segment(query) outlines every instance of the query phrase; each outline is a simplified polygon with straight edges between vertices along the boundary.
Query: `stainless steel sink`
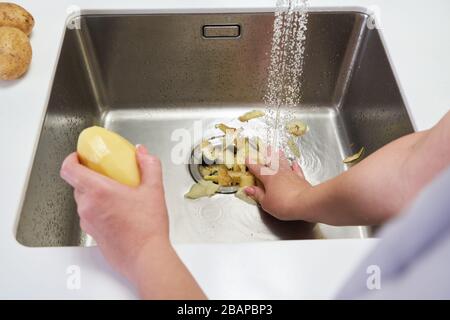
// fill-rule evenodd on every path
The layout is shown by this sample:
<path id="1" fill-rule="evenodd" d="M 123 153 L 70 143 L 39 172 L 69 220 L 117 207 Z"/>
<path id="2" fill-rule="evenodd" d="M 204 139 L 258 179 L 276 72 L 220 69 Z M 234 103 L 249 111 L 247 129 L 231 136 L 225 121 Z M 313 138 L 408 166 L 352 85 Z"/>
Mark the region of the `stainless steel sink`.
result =
<path id="1" fill-rule="evenodd" d="M 314 226 L 303 222 L 281 222 L 230 195 L 218 195 L 210 199 L 187 200 L 182 197 L 193 182 L 186 165 L 172 163 L 170 153 L 176 142 L 171 139 L 172 132 L 180 127 L 192 131 L 195 120 L 202 120 L 204 129 L 212 130 L 214 123 L 228 121 L 251 109 L 263 107 L 262 98 L 265 92 L 273 23 L 273 13 L 225 14 L 109 15 L 94 15 L 78 17 L 81 29 L 67 30 L 65 36 L 51 95 L 32 169 L 16 235 L 19 242 L 27 246 L 88 246 L 94 242 L 80 230 L 71 188 L 59 178 L 59 169 L 64 157 L 75 149 L 78 134 L 83 128 L 96 124 L 118 132 L 134 143 L 142 143 L 162 159 L 173 243 L 209 242 L 233 242 L 283 239 L 357 238 L 370 236 L 370 229 L 363 227 L 335 227 L 323 225 Z M 348 168 L 341 161 L 363 145 L 369 154 L 394 139 L 414 131 L 377 30 L 366 28 L 367 15 L 355 12 L 310 12 L 304 74 L 304 102 L 294 111 L 310 126 L 310 132 L 300 141 L 307 178 L 315 184 L 336 176 Z M 214 28 L 225 25 L 224 29 Z"/>

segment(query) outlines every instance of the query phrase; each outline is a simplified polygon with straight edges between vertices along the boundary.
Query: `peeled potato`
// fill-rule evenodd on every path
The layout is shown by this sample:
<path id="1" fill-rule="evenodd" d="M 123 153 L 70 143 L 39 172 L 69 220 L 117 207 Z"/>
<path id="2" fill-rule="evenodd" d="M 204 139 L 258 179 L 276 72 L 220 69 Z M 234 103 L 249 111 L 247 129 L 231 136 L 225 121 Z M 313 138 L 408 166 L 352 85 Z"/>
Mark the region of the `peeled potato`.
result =
<path id="1" fill-rule="evenodd" d="M 24 32 L 28 36 L 30 34 L 34 26 L 34 18 L 30 13 L 20 6 L 12 3 L 0 3 L 0 27 L 4 27 L 4 26 L 17 28 Z"/>
<path id="2" fill-rule="evenodd" d="M 77 151 L 81 163 L 91 169 L 126 185 L 134 187 L 140 185 L 140 174 L 136 158 L 136 149 L 129 141 L 117 134 L 101 127 L 93 126 L 82 131 L 78 139 Z"/>
<path id="3" fill-rule="evenodd" d="M 30 42 L 26 34 L 17 28 L 9 27 L 0 27 L 0 79 L 5 80 L 12 80 L 21 77 L 28 69 L 31 62 L 32 54 L 32 50 Z"/>

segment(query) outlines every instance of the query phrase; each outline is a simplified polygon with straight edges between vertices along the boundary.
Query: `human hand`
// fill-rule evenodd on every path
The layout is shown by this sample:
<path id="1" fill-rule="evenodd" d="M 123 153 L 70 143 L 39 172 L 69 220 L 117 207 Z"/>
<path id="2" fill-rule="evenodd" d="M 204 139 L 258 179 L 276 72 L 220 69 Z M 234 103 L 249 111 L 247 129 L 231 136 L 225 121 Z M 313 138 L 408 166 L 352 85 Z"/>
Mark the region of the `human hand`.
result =
<path id="1" fill-rule="evenodd" d="M 139 257 L 144 248 L 148 249 L 165 250 L 171 248 L 169 240 L 168 219 L 163 187 L 161 163 L 157 157 L 149 155 L 145 147 L 137 146 L 137 158 L 141 173 L 141 185 L 135 188 L 124 185 L 97 173 L 85 167 L 79 163 L 77 153 L 70 154 L 63 163 L 60 174 L 64 180 L 74 187 L 74 195 L 77 205 L 81 228 L 95 239 L 105 257 L 113 267 L 130 279 L 135 277 Z"/>
<path id="2" fill-rule="evenodd" d="M 281 150 L 270 157 L 278 160 L 278 168 L 270 165 L 252 164 L 247 159 L 247 166 L 252 173 L 256 176 L 260 183 L 256 186 L 245 188 L 247 195 L 255 199 L 261 205 L 264 210 L 280 220 L 306 220 L 307 217 L 302 208 L 302 198 L 306 192 L 312 188 L 311 184 L 306 180 L 300 166 L 295 161 L 291 166 Z"/>

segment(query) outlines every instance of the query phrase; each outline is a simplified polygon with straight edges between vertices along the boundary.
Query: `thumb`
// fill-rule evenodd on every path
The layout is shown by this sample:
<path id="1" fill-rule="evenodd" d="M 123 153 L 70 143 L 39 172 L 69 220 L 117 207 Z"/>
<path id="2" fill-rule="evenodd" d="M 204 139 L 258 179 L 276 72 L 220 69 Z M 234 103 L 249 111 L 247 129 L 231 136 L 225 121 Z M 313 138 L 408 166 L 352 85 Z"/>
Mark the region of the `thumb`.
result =
<path id="1" fill-rule="evenodd" d="M 244 190 L 247 195 L 251 197 L 256 201 L 261 204 L 264 200 L 265 194 L 264 190 L 262 188 L 255 186 L 251 186 L 253 187 L 248 187 Z"/>
<path id="2" fill-rule="evenodd" d="M 136 149 L 136 154 L 141 174 L 141 185 L 153 186 L 153 185 L 162 183 L 162 170 L 160 161 L 158 157 L 149 154 L 145 146 L 139 144 Z"/>

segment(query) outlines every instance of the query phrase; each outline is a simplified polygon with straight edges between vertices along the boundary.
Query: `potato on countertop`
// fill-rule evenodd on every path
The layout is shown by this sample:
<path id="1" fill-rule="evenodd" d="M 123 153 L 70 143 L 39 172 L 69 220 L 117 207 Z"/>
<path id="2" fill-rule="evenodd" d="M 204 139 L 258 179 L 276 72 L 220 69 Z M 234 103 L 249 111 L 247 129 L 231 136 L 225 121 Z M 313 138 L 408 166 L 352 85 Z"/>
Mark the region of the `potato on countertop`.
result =
<path id="1" fill-rule="evenodd" d="M 4 26 L 17 28 L 21 30 L 28 36 L 29 36 L 34 26 L 34 19 L 32 15 L 26 10 L 20 6 L 12 3 L 6 3 L 0 2 L 0 27 L 4 27 Z"/>
<path id="2" fill-rule="evenodd" d="M 32 48 L 29 39 L 24 32 L 16 28 L 10 27 L 0 27 L 0 80 L 12 80 L 20 77 L 28 70 L 32 57 Z"/>

